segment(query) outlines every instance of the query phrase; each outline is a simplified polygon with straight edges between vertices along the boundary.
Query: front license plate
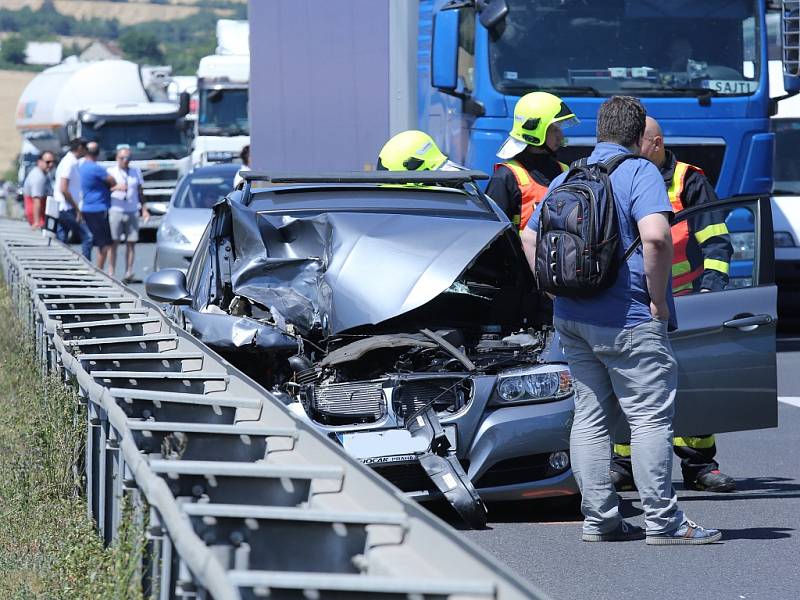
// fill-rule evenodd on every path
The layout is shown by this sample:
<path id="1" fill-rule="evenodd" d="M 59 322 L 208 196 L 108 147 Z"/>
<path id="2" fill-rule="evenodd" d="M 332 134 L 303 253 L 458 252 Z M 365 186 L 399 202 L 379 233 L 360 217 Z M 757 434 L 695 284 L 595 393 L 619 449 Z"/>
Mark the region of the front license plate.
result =
<path id="1" fill-rule="evenodd" d="M 413 462 L 416 458 L 416 453 L 424 452 L 427 448 L 424 440 L 412 437 L 406 429 L 391 429 L 389 430 L 337 433 L 337 437 L 346 451 L 352 456 L 365 464 L 371 465 L 400 462 Z M 456 425 L 450 425 L 443 428 L 453 450 L 456 446 Z"/>

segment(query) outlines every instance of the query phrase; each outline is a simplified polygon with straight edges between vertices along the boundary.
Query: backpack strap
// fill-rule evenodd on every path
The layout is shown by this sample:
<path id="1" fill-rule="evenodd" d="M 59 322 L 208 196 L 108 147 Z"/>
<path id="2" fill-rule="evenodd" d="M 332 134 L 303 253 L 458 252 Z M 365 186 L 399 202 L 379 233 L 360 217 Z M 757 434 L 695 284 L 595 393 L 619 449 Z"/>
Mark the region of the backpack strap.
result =
<path id="1" fill-rule="evenodd" d="M 627 153 L 623 154 L 617 155 L 602 163 L 609 177 L 613 171 L 626 160 L 634 158 L 643 158 L 642 156 L 631 153 Z M 629 259 L 641 242 L 641 236 L 637 235 L 628 249 L 624 252 L 622 262 L 626 262 Z"/>

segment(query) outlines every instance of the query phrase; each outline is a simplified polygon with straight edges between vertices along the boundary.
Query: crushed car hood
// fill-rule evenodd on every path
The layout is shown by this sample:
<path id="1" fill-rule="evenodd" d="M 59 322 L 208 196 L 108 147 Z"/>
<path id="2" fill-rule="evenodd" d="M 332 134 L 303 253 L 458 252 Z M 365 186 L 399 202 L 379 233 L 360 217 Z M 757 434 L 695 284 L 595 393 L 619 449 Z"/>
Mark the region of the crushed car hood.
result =
<path id="1" fill-rule="evenodd" d="M 308 330 L 319 323 L 329 336 L 362 325 L 376 324 L 420 307 L 448 289 L 481 252 L 511 226 L 509 222 L 406 214 L 358 213 L 336 212 L 293 217 L 259 213 L 237 202 L 229 202 L 216 208 L 231 210 L 235 259 L 230 273 L 233 293 L 262 304 L 299 328 Z"/>

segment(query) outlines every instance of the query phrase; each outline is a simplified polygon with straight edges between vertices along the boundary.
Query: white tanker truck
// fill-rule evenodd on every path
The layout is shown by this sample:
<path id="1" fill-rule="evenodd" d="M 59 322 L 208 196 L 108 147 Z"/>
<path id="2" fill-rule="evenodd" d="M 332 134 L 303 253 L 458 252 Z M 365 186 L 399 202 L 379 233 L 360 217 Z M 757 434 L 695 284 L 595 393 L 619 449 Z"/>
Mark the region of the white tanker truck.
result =
<path id="1" fill-rule="evenodd" d="M 99 142 L 101 152 L 100 161 L 111 166 L 118 146 L 129 145 L 133 156 L 132 165 L 141 169 L 144 179 L 143 193 L 151 218 L 144 226 L 151 229 L 157 227 L 179 178 L 191 168 L 189 129 L 184 118 L 188 111 L 189 95 L 183 94 L 179 103 L 156 101 L 165 98 L 169 78 L 164 71 L 148 70 L 128 61 L 110 60 L 94 62 L 69 61 L 43 71 L 28 84 L 19 100 L 16 123 L 24 139 L 40 151 L 50 150 L 62 156 L 70 140 L 79 137 Z"/>

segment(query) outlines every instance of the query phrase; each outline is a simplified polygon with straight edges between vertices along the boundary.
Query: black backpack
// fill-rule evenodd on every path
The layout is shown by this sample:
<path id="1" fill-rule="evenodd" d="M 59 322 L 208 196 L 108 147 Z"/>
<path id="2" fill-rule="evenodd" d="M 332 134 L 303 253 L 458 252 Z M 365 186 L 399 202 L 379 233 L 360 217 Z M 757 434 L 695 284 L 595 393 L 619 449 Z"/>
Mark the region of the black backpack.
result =
<path id="1" fill-rule="evenodd" d="M 619 251 L 620 238 L 616 205 L 609 175 L 625 160 L 639 157 L 633 154 L 621 154 L 603 163 L 588 164 L 585 158 L 572 164 L 566 178 L 543 199 L 539 222 L 534 273 L 540 290 L 563 297 L 589 297 L 611 286 L 616 279 L 620 264 L 627 260 L 638 244 L 637 239 L 620 260 Z"/>

